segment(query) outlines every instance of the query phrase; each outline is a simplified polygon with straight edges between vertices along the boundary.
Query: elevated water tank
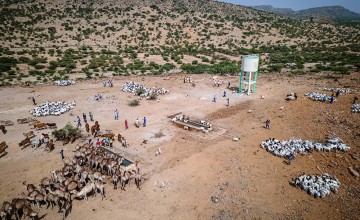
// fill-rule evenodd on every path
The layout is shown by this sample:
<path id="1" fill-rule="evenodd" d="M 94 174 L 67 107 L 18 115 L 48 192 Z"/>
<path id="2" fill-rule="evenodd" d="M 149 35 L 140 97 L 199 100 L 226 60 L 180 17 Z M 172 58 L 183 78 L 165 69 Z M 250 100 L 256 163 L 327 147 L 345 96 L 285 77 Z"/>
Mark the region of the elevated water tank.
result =
<path id="1" fill-rule="evenodd" d="M 258 70 L 259 61 L 259 57 L 258 56 L 250 55 L 246 55 L 242 57 L 242 66 L 241 68 L 242 72 L 257 72 Z"/>

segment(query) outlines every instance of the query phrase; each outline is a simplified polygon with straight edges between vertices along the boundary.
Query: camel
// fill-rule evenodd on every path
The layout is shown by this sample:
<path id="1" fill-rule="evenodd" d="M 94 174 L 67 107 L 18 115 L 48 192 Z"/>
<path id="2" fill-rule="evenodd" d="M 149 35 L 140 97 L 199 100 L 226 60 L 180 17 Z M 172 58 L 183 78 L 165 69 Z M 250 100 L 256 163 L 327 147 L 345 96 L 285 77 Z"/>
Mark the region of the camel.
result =
<path id="1" fill-rule="evenodd" d="M 70 214 L 72 209 L 72 205 L 71 201 L 67 201 L 67 200 L 63 203 L 65 204 L 62 204 L 61 210 L 63 218 L 63 220 L 65 220 L 66 217 Z"/>
<path id="2" fill-rule="evenodd" d="M 8 147 L 8 146 L 5 141 L 4 141 L 0 143 L 0 157 L 5 156 L 7 154 L 6 150 Z"/>
<path id="3" fill-rule="evenodd" d="M 30 205 L 26 205 L 26 203 L 22 208 L 24 217 L 28 216 L 30 218 L 34 220 L 36 216 L 37 217 L 38 216 L 38 212 L 33 211 Z"/>
<path id="4" fill-rule="evenodd" d="M 43 188 L 49 187 L 53 182 L 47 177 L 43 178 L 42 178 L 40 182 L 40 187 Z"/>
<path id="5" fill-rule="evenodd" d="M 10 218 L 12 214 L 12 207 L 10 203 L 6 201 L 5 201 L 2 206 L 0 210 L 0 218 L 3 219 L 10 219 Z"/>
<path id="6" fill-rule="evenodd" d="M 19 143 L 19 147 L 23 147 L 21 148 L 23 149 L 31 144 L 31 142 L 29 138 L 26 138 Z"/>
<path id="7" fill-rule="evenodd" d="M 27 138 L 31 138 L 35 136 L 34 131 L 29 131 L 31 132 L 23 133 L 23 135 Z"/>
<path id="8" fill-rule="evenodd" d="M 48 128 L 47 127 L 47 123 L 36 123 L 33 125 L 35 130 L 40 130 Z"/>
<path id="9" fill-rule="evenodd" d="M 65 191 L 70 192 L 75 191 L 73 190 L 77 191 L 79 191 L 77 190 L 81 188 L 78 186 L 82 184 L 81 183 L 74 180 L 70 181 L 65 187 Z"/>
<path id="10" fill-rule="evenodd" d="M 5 125 L 0 125 L 0 129 L 4 135 L 5 133 L 6 135 L 7 131 L 5 127 Z"/>
<path id="11" fill-rule="evenodd" d="M 45 150 L 49 152 L 52 152 L 50 151 L 54 150 L 55 147 L 54 146 L 53 139 L 49 139 L 51 140 L 46 144 Z"/>
<path id="12" fill-rule="evenodd" d="M 57 196 L 62 199 L 66 200 L 71 199 L 71 197 L 69 193 L 65 192 L 64 191 L 59 189 L 55 189 L 55 191 L 52 191 L 50 187 L 45 188 L 50 192 L 48 193 L 50 193 Z"/>
<path id="13" fill-rule="evenodd" d="M 140 168 L 138 168 L 136 173 L 135 176 L 135 183 L 138 189 L 140 190 L 141 180 L 142 182 L 142 177 L 140 173 Z"/>
<path id="14" fill-rule="evenodd" d="M 99 180 L 95 180 L 95 186 L 96 190 L 100 190 L 99 191 L 102 196 L 102 201 L 105 196 L 105 190 L 103 182 Z M 96 196 L 96 193 L 95 194 Z"/>
<path id="15" fill-rule="evenodd" d="M 77 192 L 74 197 L 75 198 L 80 198 L 84 197 L 84 201 L 88 202 L 87 194 L 91 192 L 95 191 L 95 185 L 92 181 L 91 183 L 89 182 L 86 186 L 82 188 L 80 192 Z M 71 197 L 70 195 L 70 200 L 72 200 Z"/>
<path id="16" fill-rule="evenodd" d="M 26 184 L 26 181 L 24 181 L 23 183 L 24 187 L 25 185 L 28 192 L 29 193 L 33 192 L 34 191 L 38 189 L 32 184 Z"/>
<path id="17" fill-rule="evenodd" d="M 46 195 L 37 191 L 33 191 L 33 193 L 30 193 L 30 196 L 27 196 L 26 199 L 30 201 L 32 201 L 37 205 L 38 209 L 39 210 L 40 210 L 41 204 L 41 202 L 45 202 L 47 205 L 48 206 L 50 205 L 48 204 L 46 199 Z"/>
<path id="18" fill-rule="evenodd" d="M 12 207 L 17 219 L 20 219 L 19 214 L 19 209 L 20 211 L 23 207 L 23 206 L 27 205 L 27 201 L 25 199 L 15 198 L 12 201 Z"/>
<path id="19" fill-rule="evenodd" d="M 130 174 L 130 173 L 126 171 L 125 170 L 121 179 L 121 189 L 125 191 L 126 191 L 125 188 L 126 184 L 128 184 L 128 182 L 130 187 Z"/>

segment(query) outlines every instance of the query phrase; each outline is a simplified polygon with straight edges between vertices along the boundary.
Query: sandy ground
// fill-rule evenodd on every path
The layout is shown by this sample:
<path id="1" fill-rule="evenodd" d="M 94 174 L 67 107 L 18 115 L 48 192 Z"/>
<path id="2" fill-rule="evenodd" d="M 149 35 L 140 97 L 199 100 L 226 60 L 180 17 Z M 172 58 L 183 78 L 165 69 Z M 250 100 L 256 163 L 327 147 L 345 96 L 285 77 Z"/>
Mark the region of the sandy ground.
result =
<path id="1" fill-rule="evenodd" d="M 312 101 L 303 96 L 305 92 L 318 91 L 324 87 L 349 87 L 360 90 L 359 75 L 354 74 L 335 80 L 322 75 L 297 77 L 275 76 L 260 76 L 256 94 L 250 96 L 234 94 L 227 90 L 230 101 L 230 107 L 225 106 L 226 100 L 221 95 L 225 88 L 227 81 L 231 80 L 233 86 L 237 86 L 238 79 L 234 77 L 220 77 L 224 84 L 219 87 L 213 87 L 211 75 L 191 76 L 197 85 L 184 84 L 182 76 L 142 77 L 114 78 L 114 88 L 102 87 L 100 82 L 91 81 L 83 82 L 67 87 L 44 85 L 31 88 L 27 87 L 1 88 L 0 93 L 0 120 L 13 120 L 14 126 L 7 126 L 8 134 L 0 134 L 1 141 L 5 140 L 9 146 L 7 155 L 0 159 L 0 202 L 7 201 L 20 196 L 26 190 L 22 184 L 23 180 L 38 185 L 42 177 L 49 176 L 49 171 L 62 168 L 59 152 L 63 148 L 66 156 L 72 157 L 72 150 L 77 144 L 87 141 L 87 134 L 83 126 L 84 140 L 79 140 L 73 144 L 62 146 L 61 142 L 55 142 L 55 150 L 50 153 L 45 152 L 43 146 L 37 149 L 29 147 L 21 151 L 17 144 L 23 139 L 22 133 L 30 131 L 31 127 L 27 124 L 17 124 L 16 119 L 32 116 L 28 113 L 33 107 L 30 97 L 35 93 L 37 102 L 52 101 L 76 101 L 77 105 L 74 109 L 60 116 L 52 116 L 37 118 L 42 122 L 56 122 L 59 129 L 69 122 L 75 125 L 76 116 L 91 111 L 103 130 L 107 129 L 123 134 L 131 147 L 123 148 L 117 141 L 113 150 L 133 161 L 138 161 L 146 179 L 140 191 L 133 184 L 124 191 L 114 190 L 108 179 L 106 186 L 106 198 L 101 202 L 101 196 L 90 197 L 87 204 L 79 200 L 74 200 L 73 209 L 68 219 L 275 219 L 359 219 L 360 192 L 359 181 L 348 172 L 347 167 L 360 164 L 355 155 L 360 155 L 360 114 L 351 113 L 351 100 L 359 93 L 342 94 L 333 105 Z M 322 141 L 330 134 L 336 134 L 347 144 L 352 147 L 349 152 L 311 153 L 303 156 L 299 155 L 290 166 L 284 163 L 284 159 L 273 156 L 259 147 L 260 142 L 267 138 L 287 139 L 293 137 Z M 304 172 L 310 174 L 327 172 L 340 179 L 341 187 L 338 193 L 322 199 L 315 199 L 299 189 L 291 186 L 288 182 Z M 140 107 L 128 107 L 128 102 L 134 98 L 131 94 L 122 92 L 121 85 L 126 81 L 133 81 L 151 86 L 160 86 L 170 90 L 170 93 L 159 97 L 160 101 L 141 100 Z M 207 134 L 195 131 L 186 131 L 172 123 L 168 116 L 181 112 L 193 118 L 210 120 L 215 130 Z M 43 207 L 38 214 L 44 219 L 59 219 L 62 217 L 56 211 Z M 133 124 L 137 117 L 141 120 L 146 115 L 148 122 L 148 127 L 136 128 Z M 297 92 L 300 98 L 296 101 L 286 103 L 284 99 L 289 92 Z M 119 109 L 121 120 L 115 121 L 113 115 L 114 109 Z M 265 119 L 271 119 L 271 129 L 267 130 L 263 128 Z M 105 99 L 101 101 L 94 101 L 93 96 L 98 93 L 103 94 Z M 129 119 L 130 126 L 129 130 L 124 129 L 124 119 Z M 162 131 L 165 136 L 155 139 L 155 133 Z M 163 155 L 155 156 L 155 150 L 160 147 Z M 220 202 L 214 203 L 211 199 L 212 195 L 218 197 Z M 219 98 L 215 104 L 210 100 L 215 94 Z M 240 142 L 231 141 L 234 136 L 240 137 Z M 148 139 L 148 144 L 141 144 L 144 139 Z M 40 134 L 51 130 L 34 132 Z M 265 99 L 260 99 L 260 95 L 264 95 Z"/>

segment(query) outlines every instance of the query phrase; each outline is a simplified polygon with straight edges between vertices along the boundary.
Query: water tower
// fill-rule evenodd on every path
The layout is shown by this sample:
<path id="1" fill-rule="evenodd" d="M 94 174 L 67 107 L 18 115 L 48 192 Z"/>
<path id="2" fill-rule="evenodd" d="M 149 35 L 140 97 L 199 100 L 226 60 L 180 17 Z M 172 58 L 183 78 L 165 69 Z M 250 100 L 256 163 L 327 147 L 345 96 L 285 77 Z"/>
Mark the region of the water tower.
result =
<path id="1" fill-rule="evenodd" d="M 256 89 L 256 83 L 258 75 L 259 57 L 260 56 L 252 55 L 246 55 L 242 56 L 242 64 L 241 68 L 240 77 L 239 94 L 243 93 L 243 89 L 249 96 L 251 92 L 255 93 Z"/>

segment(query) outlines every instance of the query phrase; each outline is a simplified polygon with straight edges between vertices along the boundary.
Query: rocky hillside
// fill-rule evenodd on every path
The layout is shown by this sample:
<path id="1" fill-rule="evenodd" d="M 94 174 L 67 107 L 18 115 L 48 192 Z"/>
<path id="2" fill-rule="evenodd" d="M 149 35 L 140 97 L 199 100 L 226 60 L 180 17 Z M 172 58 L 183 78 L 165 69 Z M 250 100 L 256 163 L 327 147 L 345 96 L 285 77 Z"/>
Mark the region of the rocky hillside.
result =
<path id="1" fill-rule="evenodd" d="M 360 21 L 360 14 L 356 13 L 345 8 L 341 6 L 333 6 L 321 7 L 311 8 L 303 10 L 295 11 L 289 8 L 275 8 L 269 5 L 261 5 L 259 6 L 255 6 L 251 7 L 253 8 L 264 11 L 292 17 L 297 18 L 304 19 L 308 19 L 311 17 L 315 18 L 320 17 L 327 17 L 337 21 Z"/>
<path id="2" fill-rule="evenodd" d="M 297 74 L 302 74 L 308 71 L 337 71 L 345 73 L 359 68 L 360 38 L 360 28 L 356 23 L 351 26 L 314 23 L 296 20 L 245 7 L 205 0 L 198 1 L 192 0 L 146 0 L 142 1 L 128 0 L 112 0 L 72 1 L 56 0 L 52 1 L 40 0 L 17 1 L 1 0 L 0 13 L 0 85 L 16 84 L 72 78 L 91 78 L 106 75 L 151 74 L 160 74 L 164 72 L 208 73 L 221 74 L 238 74 L 240 57 L 244 54 L 261 54 L 262 72 L 275 72 L 282 71 L 285 63 L 293 63 L 290 71 Z"/>

